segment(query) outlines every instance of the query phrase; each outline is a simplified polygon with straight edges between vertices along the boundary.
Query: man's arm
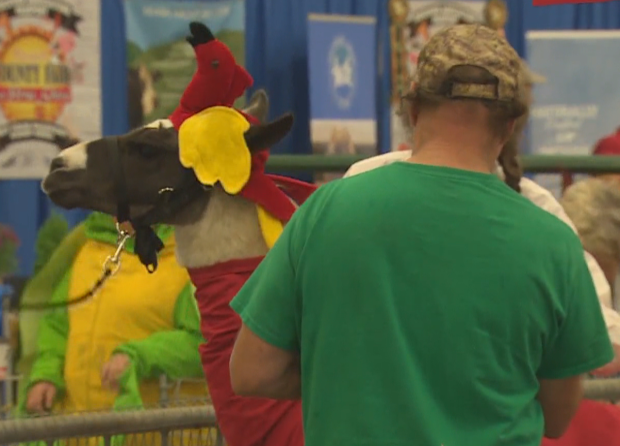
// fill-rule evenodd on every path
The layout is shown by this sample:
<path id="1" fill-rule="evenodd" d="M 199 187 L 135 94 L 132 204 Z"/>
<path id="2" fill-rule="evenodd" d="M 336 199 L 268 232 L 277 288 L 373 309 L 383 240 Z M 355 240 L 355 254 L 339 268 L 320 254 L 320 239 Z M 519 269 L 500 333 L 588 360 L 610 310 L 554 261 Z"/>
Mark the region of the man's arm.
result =
<path id="1" fill-rule="evenodd" d="M 44 315 L 39 323 L 35 358 L 29 373 L 25 378 L 25 385 L 20 390 L 20 399 L 17 412 L 21 415 L 29 413 L 36 413 L 41 414 L 46 413 L 52 408 L 54 401 L 65 391 L 64 366 L 69 328 L 67 309 L 61 307 L 50 311 Z M 63 276 L 53 293 L 49 303 L 67 302 L 68 287 L 70 278 L 70 271 Z"/>
<path id="2" fill-rule="evenodd" d="M 241 316 L 243 324 L 233 349 L 230 362 L 230 375 L 232 388 L 238 395 L 281 399 L 294 399 L 300 396 L 299 357 L 298 328 L 300 324 L 300 297 L 296 290 L 295 268 L 291 254 L 291 240 L 297 213 L 285 228 L 282 234 L 260 265 L 229 305 Z"/>
<path id="3" fill-rule="evenodd" d="M 545 429 L 544 433 L 547 438 L 558 438 L 562 436 L 567 429 L 572 419 L 576 413 L 583 394 L 583 376 L 575 376 L 569 378 L 557 380 L 539 380 L 540 386 L 538 395 L 538 399 L 541 405 L 545 422 Z"/>
<path id="4" fill-rule="evenodd" d="M 562 259 L 566 261 L 566 266 L 563 270 L 564 284 L 557 290 L 564 293 L 563 306 L 557 310 L 562 318 L 544 348 L 544 353 L 538 372 L 540 387 L 538 398 L 545 417 L 545 437 L 556 438 L 563 434 L 576 412 L 583 393 L 582 375 L 606 364 L 613 360 L 614 354 L 604 322 L 592 279 L 586 264 L 580 242 L 577 237 L 571 237 L 567 242 L 567 249 Z"/>
<path id="5" fill-rule="evenodd" d="M 322 186 L 298 209 L 271 250 L 230 304 L 231 308 L 239 314 L 244 324 L 233 349 L 230 365 L 231 382 L 235 391 L 241 394 L 271 398 L 300 398 L 300 345 L 302 308 L 302 296 L 297 282 L 299 260 L 309 234 L 322 208 L 323 198 L 337 182 Z"/>
<path id="6" fill-rule="evenodd" d="M 301 399 L 300 359 L 298 354 L 272 346 L 251 331 L 244 323 L 236 341 L 230 361 L 232 391 L 239 395 L 253 397 L 267 397 L 275 399 Z"/>
<path id="7" fill-rule="evenodd" d="M 68 314 L 66 308 L 61 307 L 49 311 L 41 320 L 37 340 L 37 356 L 30 373 L 28 387 L 43 381 L 52 383 L 59 393 L 65 389 L 64 374 L 64 363 L 69 332 Z M 66 302 L 70 278 L 70 270 L 61 281 L 50 299 L 50 303 Z"/>

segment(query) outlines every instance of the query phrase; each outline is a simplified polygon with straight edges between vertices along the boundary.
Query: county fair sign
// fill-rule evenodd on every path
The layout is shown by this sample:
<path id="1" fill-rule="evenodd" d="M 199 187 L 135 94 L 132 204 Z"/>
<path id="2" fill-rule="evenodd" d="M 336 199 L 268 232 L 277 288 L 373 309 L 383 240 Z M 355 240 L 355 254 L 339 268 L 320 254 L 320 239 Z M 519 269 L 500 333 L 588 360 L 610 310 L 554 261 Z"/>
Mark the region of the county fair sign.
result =
<path id="1" fill-rule="evenodd" d="M 602 3 L 612 1 L 610 0 L 533 0 L 533 6 L 546 6 L 550 5 L 573 4 L 581 4 L 598 3 Z"/>

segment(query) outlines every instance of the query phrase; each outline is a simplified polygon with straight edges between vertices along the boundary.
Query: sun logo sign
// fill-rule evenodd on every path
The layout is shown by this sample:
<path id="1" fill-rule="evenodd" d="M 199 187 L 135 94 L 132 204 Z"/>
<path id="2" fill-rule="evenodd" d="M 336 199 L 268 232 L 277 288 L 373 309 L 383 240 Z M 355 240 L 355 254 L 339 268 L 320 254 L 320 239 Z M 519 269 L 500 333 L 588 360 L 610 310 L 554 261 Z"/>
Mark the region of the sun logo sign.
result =
<path id="1" fill-rule="evenodd" d="M 356 59 L 353 47 L 343 36 L 337 36 L 333 41 L 329 53 L 329 63 L 331 83 L 333 97 L 338 107 L 342 109 L 350 109 L 355 92 L 356 80 Z"/>

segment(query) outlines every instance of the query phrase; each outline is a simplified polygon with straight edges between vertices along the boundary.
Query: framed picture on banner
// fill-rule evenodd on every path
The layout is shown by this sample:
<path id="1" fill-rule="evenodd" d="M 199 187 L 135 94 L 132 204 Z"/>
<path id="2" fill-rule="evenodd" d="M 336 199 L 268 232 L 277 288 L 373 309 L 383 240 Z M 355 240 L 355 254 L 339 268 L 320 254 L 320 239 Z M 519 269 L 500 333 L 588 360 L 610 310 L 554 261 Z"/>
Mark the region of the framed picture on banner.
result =
<path id="1" fill-rule="evenodd" d="M 40 179 L 47 173 L 51 160 L 63 149 L 83 140 L 95 139 L 101 136 L 102 128 L 101 101 L 100 1 L 58 0 L 0 0 L 0 179 Z"/>
<path id="2" fill-rule="evenodd" d="M 310 14 L 308 18 L 308 63 L 310 90 L 311 139 L 314 153 L 327 156 L 348 155 L 373 155 L 377 153 L 376 91 L 377 66 L 375 17 L 370 17 Z M 323 182 L 343 176 L 340 174 L 322 173 L 315 176 L 315 181 Z"/>

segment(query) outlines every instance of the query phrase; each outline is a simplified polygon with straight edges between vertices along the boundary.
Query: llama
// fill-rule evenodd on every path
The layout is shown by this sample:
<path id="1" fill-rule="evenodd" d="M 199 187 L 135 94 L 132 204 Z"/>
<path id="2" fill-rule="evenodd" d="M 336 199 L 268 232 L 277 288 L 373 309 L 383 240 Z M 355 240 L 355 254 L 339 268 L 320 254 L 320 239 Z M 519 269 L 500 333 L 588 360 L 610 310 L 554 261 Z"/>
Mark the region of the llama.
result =
<path id="1" fill-rule="evenodd" d="M 279 445 L 303 446 L 301 402 L 239 397 L 233 393 L 230 381 L 229 360 L 241 320 L 229 306 L 230 301 L 255 269 L 269 249 L 272 242 L 266 238 L 264 216 L 253 198 L 227 192 L 220 182 L 208 187 L 200 183 L 195 170 L 184 167 L 180 162 L 179 133 L 171 120 L 160 120 L 121 136 L 105 138 L 75 145 L 63 151 L 52 161 L 49 173 L 43 181 L 43 189 L 54 203 L 65 208 L 86 208 L 118 216 L 121 202 L 133 222 L 141 220 L 142 224 L 165 223 L 175 226 L 178 262 L 187 268 L 197 289 L 196 295 L 201 314 L 201 327 L 207 343 L 202 345 L 200 351 L 207 381 L 222 433 L 230 446 Z M 252 124 L 243 135 L 251 156 L 265 155 L 265 149 L 283 138 L 292 127 L 292 116 L 286 115 L 269 123 Z M 264 164 L 252 165 L 252 181 L 267 194 L 283 191 L 299 204 L 314 190 L 314 186 L 288 179 L 265 175 L 262 171 Z M 257 122 L 266 115 L 266 95 L 260 92 L 244 112 L 249 122 Z M 193 45 L 204 45 L 204 39 L 195 40 L 197 34 L 205 36 L 205 29 L 192 25 Z M 211 65 L 219 69 L 220 65 L 210 60 Z M 136 252 L 140 239 L 136 233 Z"/>

